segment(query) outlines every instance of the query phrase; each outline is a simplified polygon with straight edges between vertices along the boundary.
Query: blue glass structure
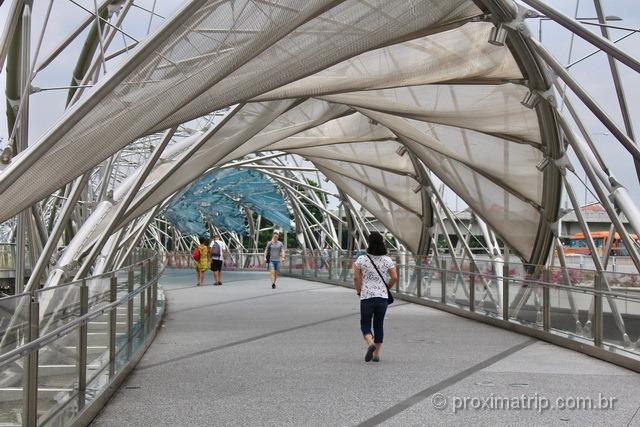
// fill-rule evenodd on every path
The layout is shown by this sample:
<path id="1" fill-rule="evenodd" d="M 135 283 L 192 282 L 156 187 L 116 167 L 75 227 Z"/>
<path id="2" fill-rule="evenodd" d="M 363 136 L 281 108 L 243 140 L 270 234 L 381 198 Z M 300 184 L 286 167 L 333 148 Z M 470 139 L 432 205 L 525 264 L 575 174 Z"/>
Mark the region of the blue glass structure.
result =
<path id="1" fill-rule="evenodd" d="M 213 225 L 221 229 L 246 235 L 247 229 L 246 218 L 243 208 L 248 208 L 284 230 L 290 230 L 290 218 L 286 203 L 274 184 L 257 171 L 249 169 L 233 168 L 215 170 L 207 173 L 184 190 L 166 209 L 165 215 L 170 222 L 184 234 L 206 235 L 208 231 L 205 226 L 205 222 L 209 222 Z"/>

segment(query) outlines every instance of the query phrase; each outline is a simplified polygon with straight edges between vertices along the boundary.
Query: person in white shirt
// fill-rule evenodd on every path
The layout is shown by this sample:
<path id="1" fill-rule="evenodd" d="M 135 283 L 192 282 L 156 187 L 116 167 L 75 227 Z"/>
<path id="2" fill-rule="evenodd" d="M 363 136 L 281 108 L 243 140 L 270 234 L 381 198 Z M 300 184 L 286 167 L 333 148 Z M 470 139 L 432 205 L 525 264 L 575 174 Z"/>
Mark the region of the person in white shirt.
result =
<path id="1" fill-rule="evenodd" d="M 226 246 L 219 235 L 216 235 L 212 241 L 209 248 L 209 252 L 211 263 L 211 270 L 213 271 L 214 279 L 214 285 L 222 285 L 221 279 L 222 275 L 222 270 L 226 256 L 228 255 L 228 251 Z"/>
<path id="2" fill-rule="evenodd" d="M 367 348 L 365 356 L 365 361 L 379 362 L 379 356 L 383 340 L 383 323 L 388 304 L 389 290 L 396 282 L 398 278 L 395 264 L 387 254 L 383 236 L 377 232 L 372 232 L 368 237 L 368 243 L 367 254 L 359 256 L 354 264 L 353 270 L 354 286 L 360 299 L 361 323 L 361 329 Z M 387 273 L 390 279 L 387 281 Z"/>

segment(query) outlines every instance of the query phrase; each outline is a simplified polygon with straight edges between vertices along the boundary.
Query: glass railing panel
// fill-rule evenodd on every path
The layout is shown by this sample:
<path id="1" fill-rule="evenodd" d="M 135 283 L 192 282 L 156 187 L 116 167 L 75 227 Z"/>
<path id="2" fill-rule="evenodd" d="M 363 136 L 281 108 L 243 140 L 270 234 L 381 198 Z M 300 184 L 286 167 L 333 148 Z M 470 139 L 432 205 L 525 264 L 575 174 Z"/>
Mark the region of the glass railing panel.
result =
<path id="1" fill-rule="evenodd" d="M 476 312 L 478 312 L 493 316 L 499 316 L 502 302 L 502 280 L 496 276 L 488 275 L 478 275 L 470 274 L 468 279 L 473 280 L 474 286 L 474 307 Z"/>
<path id="2" fill-rule="evenodd" d="M 317 277 L 321 279 L 329 279 L 330 272 L 331 266 L 329 257 L 321 255 L 316 257 Z"/>
<path id="3" fill-rule="evenodd" d="M 29 309 L 31 300 L 31 296 L 27 294 L 22 294 L 18 295 L 0 298 L 0 338 L 2 345 L 0 348 L 0 354 L 13 350 L 23 344 L 26 336 L 28 336 L 29 326 Z"/>
<path id="4" fill-rule="evenodd" d="M 99 374 L 109 362 L 108 353 L 110 341 L 109 331 L 110 332 L 109 324 L 111 309 L 90 320 L 87 325 L 87 337 L 88 349 L 87 372 L 87 382 Z M 89 295 L 89 311 L 102 309 L 110 304 L 111 300 L 111 276 L 87 280 L 88 291 Z"/>
<path id="5" fill-rule="evenodd" d="M 442 282 L 441 282 L 443 275 L 442 270 L 429 268 L 425 267 L 421 267 L 420 279 L 421 293 L 422 297 L 437 301 L 441 301 Z"/>
<path id="6" fill-rule="evenodd" d="M 128 337 L 127 318 L 127 303 L 125 302 L 122 304 L 118 305 L 115 311 L 115 349 L 117 360 L 122 360 L 118 355 L 123 354 L 125 349 L 126 349 Z M 117 286 L 116 300 L 119 301 L 123 299 L 128 294 L 129 282 L 129 272 L 127 268 L 116 272 Z M 99 324 L 104 331 L 108 332 L 110 327 L 110 319 L 106 319 Z M 116 364 L 116 368 L 121 365 Z"/>
<path id="7" fill-rule="evenodd" d="M 603 343 L 604 347 L 611 351 L 615 351 L 619 353 L 631 353 L 640 358 L 640 294 L 637 288 L 631 287 L 624 289 L 615 289 L 615 294 L 620 294 L 623 296 L 615 297 L 603 298 Z"/>
<path id="8" fill-rule="evenodd" d="M 640 333 L 640 295 L 635 288 L 612 288 L 611 290 L 614 295 L 603 295 L 603 343 L 606 345 L 613 345 L 620 348 L 640 354 L 640 341 L 638 341 Z"/>
<path id="9" fill-rule="evenodd" d="M 3 342 L 0 353 L 5 353 L 15 349 L 24 343 L 29 331 L 29 312 L 31 297 L 23 294 L 0 299 L 0 338 Z M 23 393 L 22 389 L 23 379 L 23 369 L 24 359 L 13 362 L 6 366 L 0 368 L 0 377 L 2 381 L 0 395 L 4 397 L 0 401 L 0 422 L 10 425 L 21 425 L 21 416 L 23 409 Z"/>
<path id="10" fill-rule="evenodd" d="M 552 284 L 549 288 L 550 310 L 550 325 L 554 332 L 571 337 L 581 338 L 591 342 L 593 338 L 594 329 L 595 327 L 594 296 L 591 288 L 579 286 L 554 286 Z"/>
<path id="11" fill-rule="evenodd" d="M 78 390 L 80 343 L 79 326 L 73 326 L 72 330 L 65 332 L 62 336 L 42 347 L 39 352 L 38 361 L 38 400 L 37 404 L 40 423 L 47 418 L 60 406 L 71 400 Z M 37 291 L 37 295 L 40 306 L 40 332 L 41 336 L 61 327 L 70 325 L 81 317 L 82 313 L 81 300 L 81 281 L 72 284 L 60 286 L 55 288 L 47 288 Z"/>
<path id="12" fill-rule="evenodd" d="M 342 267 L 343 271 L 343 275 L 342 277 L 343 281 L 349 283 L 349 284 L 353 283 L 353 265 L 356 259 L 352 258 L 348 258 L 343 261 Z"/>
<path id="13" fill-rule="evenodd" d="M 37 299 L 40 305 L 40 334 L 42 335 L 75 320 L 79 317 L 80 309 L 80 288 L 81 282 L 74 282 L 67 284 L 50 288 L 46 288 L 36 291 Z"/>
<path id="14" fill-rule="evenodd" d="M 510 302 L 509 311 L 509 319 L 536 328 L 542 328 L 543 306 L 543 302 L 542 287 L 536 285 L 536 281 L 510 277 L 509 280 L 509 298 Z"/>
<path id="15" fill-rule="evenodd" d="M 469 307 L 469 278 L 468 274 L 461 272 L 455 264 L 453 262 L 447 263 L 446 280 L 446 303 L 460 307 Z"/>
<path id="16" fill-rule="evenodd" d="M 125 366 L 131 354 L 143 345 L 143 336 L 149 336 L 149 330 L 143 335 L 140 327 L 134 340 L 129 342 L 127 333 L 128 305 L 124 300 L 130 289 L 130 283 L 136 290 L 147 283 L 149 270 L 143 270 L 139 264 L 130 272 L 126 269 L 114 273 L 115 298 L 124 302 L 114 310 L 107 306 L 113 301 L 111 276 L 89 278 L 84 282 L 77 282 L 34 291 L 34 299 L 40 304 L 37 318 L 40 338 L 55 330 L 58 335 L 47 337 L 54 340 L 38 345 L 37 396 L 38 422 L 42 425 L 66 425 L 107 385 L 110 378 Z M 0 298 L 0 336 L 3 340 L 0 354 L 4 354 L 25 344 L 29 329 L 29 312 L 32 295 L 19 296 Z M 0 391 L 0 425 L 19 425 L 24 412 L 22 386 L 26 357 L 21 360 L 4 362 L 0 372 L 3 387 Z M 131 313 L 135 323 L 139 324 L 143 315 L 147 328 L 151 326 L 148 298 L 150 294 L 145 288 L 143 308 L 141 294 L 136 295 Z M 80 393 L 80 369 L 82 354 L 86 354 L 86 388 Z M 111 325 L 115 325 L 115 363 L 110 363 Z M 130 259 L 146 257 L 149 251 L 136 251 Z M 89 313 L 86 320 L 86 325 L 78 322 L 83 313 Z M 81 296 L 86 288 L 86 299 Z M 87 346 L 80 351 L 83 341 Z"/>
<path id="17" fill-rule="evenodd" d="M 402 273 L 399 273 L 399 278 L 398 285 L 396 289 L 400 292 L 410 295 L 417 295 L 417 283 L 419 278 L 417 273 L 421 272 L 421 269 L 415 265 L 402 266 L 402 264 L 398 270 Z"/>
<path id="18" fill-rule="evenodd" d="M 295 254 L 297 255 L 291 255 L 291 265 L 290 267 L 292 274 L 301 275 L 303 271 L 303 258 L 301 255 Z"/>

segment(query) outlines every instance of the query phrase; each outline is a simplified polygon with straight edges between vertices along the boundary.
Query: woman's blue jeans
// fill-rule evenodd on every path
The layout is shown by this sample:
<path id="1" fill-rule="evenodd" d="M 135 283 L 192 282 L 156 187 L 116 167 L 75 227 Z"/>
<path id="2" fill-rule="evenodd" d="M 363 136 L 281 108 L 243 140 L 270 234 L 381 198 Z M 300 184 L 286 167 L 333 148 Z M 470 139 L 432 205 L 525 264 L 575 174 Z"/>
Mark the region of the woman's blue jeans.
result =
<path id="1" fill-rule="evenodd" d="M 383 325 L 385 315 L 387 307 L 387 299 L 385 298 L 375 297 L 361 300 L 360 310 L 361 312 L 361 330 L 364 335 L 372 334 L 372 322 L 373 324 L 373 331 L 374 343 L 382 343 L 384 338 Z"/>

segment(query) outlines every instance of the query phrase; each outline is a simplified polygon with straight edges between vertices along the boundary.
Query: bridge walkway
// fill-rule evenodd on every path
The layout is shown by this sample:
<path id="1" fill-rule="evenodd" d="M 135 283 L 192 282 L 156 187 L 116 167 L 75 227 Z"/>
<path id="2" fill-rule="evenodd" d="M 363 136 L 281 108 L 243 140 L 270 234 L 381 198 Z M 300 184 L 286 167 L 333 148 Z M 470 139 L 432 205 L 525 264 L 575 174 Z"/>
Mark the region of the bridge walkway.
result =
<path id="1" fill-rule="evenodd" d="M 337 426 L 358 425 L 417 426 L 428 425 L 611 425 L 640 426 L 640 377 L 635 373 L 579 353 L 430 308 L 397 300 L 388 311 L 381 363 L 364 363 L 364 346 L 360 339 L 358 301 L 352 289 L 283 277 L 276 290 L 272 290 L 265 272 L 224 272 L 224 286 L 196 287 L 192 270 L 166 270 L 162 280 L 168 303 L 166 322 L 143 359 L 93 423 L 97 426 L 291 425 Z M 599 398 L 614 398 L 614 409 L 535 409 L 548 402 L 553 408 L 558 398 L 566 400 L 592 398 L 596 405 Z M 529 397 L 529 408 L 515 409 L 523 394 Z M 509 400 L 512 409 L 495 409 Z M 445 409 L 435 408 L 446 399 Z M 454 411 L 454 404 L 468 406 Z"/>

